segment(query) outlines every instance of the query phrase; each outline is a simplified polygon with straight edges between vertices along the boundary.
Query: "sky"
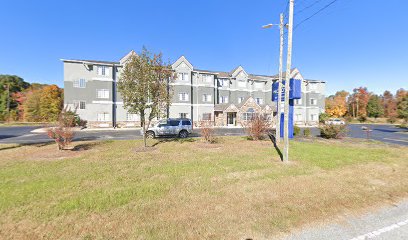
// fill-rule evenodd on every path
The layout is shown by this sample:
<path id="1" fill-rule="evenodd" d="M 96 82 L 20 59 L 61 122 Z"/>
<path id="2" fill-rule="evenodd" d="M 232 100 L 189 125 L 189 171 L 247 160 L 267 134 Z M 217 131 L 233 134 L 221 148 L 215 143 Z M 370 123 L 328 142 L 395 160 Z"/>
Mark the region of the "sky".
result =
<path id="1" fill-rule="evenodd" d="M 279 15 L 282 11 L 287 15 L 287 0 L 176 0 L 84 1 L 44 0 L 38 1 L 0 0 L 1 7 L 0 22 L 0 74 L 8 74 L 17 75 L 29 82 L 56 84 L 63 88 L 63 65 L 60 59 L 83 59 L 117 61 L 132 49 L 138 52 L 144 47 L 153 52 L 162 52 L 165 60 L 173 62 L 183 54 L 196 68 L 222 71 L 229 71 L 241 64 L 247 72 L 257 74 L 274 74 L 278 73 L 279 51 L 279 28 L 261 29 L 262 24 L 279 23 Z M 297 67 L 306 79 L 322 80 L 327 82 L 326 95 L 334 94 L 338 90 L 352 91 L 354 87 L 365 86 L 370 91 L 380 94 L 385 90 L 395 91 L 400 88 L 408 89 L 408 13 L 408 0 L 337 0 L 329 7 L 296 27 L 293 34 L 293 51 L 292 66 Z M 295 0 L 294 26 L 298 24 L 334 0 Z"/>

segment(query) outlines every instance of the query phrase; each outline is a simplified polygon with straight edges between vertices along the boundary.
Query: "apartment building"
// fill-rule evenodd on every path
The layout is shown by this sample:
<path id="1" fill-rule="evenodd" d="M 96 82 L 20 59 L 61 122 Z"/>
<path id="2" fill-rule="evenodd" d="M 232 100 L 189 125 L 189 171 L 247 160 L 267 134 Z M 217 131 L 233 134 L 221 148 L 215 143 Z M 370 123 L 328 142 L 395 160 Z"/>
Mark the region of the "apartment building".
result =
<path id="1" fill-rule="evenodd" d="M 276 103 L 271 101 L 272 91 L 272 83 L 278 79 L 277 75 L 273 76 L 261 75 L 247 73 L 243 67 L 239 66 L 229 72 L 196 69 L 183 55 L 171 65 L 178 78 L 170 83 L 172 91 L 172 103 L 168 110 L 169 117 L 176 117 L 191 118 L 196 126 L 201 121 L 211 121 L 217 126 L 238 126 L 242 125 L 255 114 L 262 114 L 274 124 L 274 117 L 276 113 Z M 123 106 L 123 102 L 116 86 L 120 78 L 121 69 L 130 55 L 135 53 L 131 51 L 118 62 L 62 59 L 64 66 L 64 103 L 68 108 L 75 109 L 81 118 L 88 120 L 88 127 L 131 127 L 140 125 L 140 115 L 129 113 Z M 324 101 L 325 81 L 305 80 L 297 68 L 291 70 L 291 77 L 302 81 L 302 99 L 295 100 L 294 115 L 295 123 L 301 125 L 313 125 L 317 123 L 319 114 L 324 111 Z"/>

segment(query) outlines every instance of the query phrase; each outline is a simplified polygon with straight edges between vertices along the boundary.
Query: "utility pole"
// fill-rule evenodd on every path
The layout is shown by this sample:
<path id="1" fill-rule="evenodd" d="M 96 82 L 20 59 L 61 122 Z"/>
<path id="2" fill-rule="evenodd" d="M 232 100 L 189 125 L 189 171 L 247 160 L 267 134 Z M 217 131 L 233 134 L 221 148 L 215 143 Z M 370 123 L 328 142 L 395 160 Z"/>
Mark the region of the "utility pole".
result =
<path id="1" fill-rule="evenodd" d="M 289 12 L 288 35 L 288 47 L 287 54 L 286 75 L 285 82 L 284 113 L 284 146 L 283 161 L 287 163 L 289 160 L 289 93 L 291 70 L 292 47 L 293 22 L 294 8 L 294 0 L 289 0 Z"/>
<path id="2" fill-rule="evenodd" d="M 8 83 L 7 86 L 7 114 L 8 114 L 7 118 L 7 122 L 9 122 L 10 118 L 10 83 Z"/>
<path id="3" fill-rule="evenodd" d="M 278 142 L 282 141 L 280 139 L 280 129 L 281 123 L 280 125 L 281 117 L 281 105 L 282 99 L 281 95 L 282 91 L 282 78 L 283 72 L 282 74 L 283 58 L 283 51 L 284 31 L 284 17 L 282 12 L 280 15 L 280 49 L 279 66 L 279 70 L 278 89 L 277 110 L 276 131 L 276 141 Z"/>

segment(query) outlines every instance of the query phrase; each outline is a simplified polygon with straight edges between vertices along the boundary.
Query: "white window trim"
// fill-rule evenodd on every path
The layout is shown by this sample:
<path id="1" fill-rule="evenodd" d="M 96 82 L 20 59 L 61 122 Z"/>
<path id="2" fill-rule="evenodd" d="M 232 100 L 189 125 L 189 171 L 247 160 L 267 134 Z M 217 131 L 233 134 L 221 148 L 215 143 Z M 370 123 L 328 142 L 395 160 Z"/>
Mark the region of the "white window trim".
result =
<path id="1" fill-rule="evenodd" d="M 86 88 L 86 80 L 82 78 L 80 79 L 75 79 L 73 82 L 73 87 L 76 88 Z M 83 80 L 83 86 L 81 86 L 81 80 Z"/>
<path id="2" fill-rule="evenodd" d="M 96 96 L 97 94 L 96 98 L 99 99 L 109 99 L 110 97 L 110 93 L 109 89 L 96 89 Z M 101 96 L 100 97 L 100 92 L 103 92 Z M 106 95 L 107 93 L 107 97 Z"/>
<path id="3" fill-rule="evenodd" d="M 313 106 L 317 105 L 317 100 L 314 98 L 310 98 L 310 105 L 314 105 Z M 313 101 L 312 102 L 312 100 L 313 100 Z M 312 103 L 313 102 L 315 103 Z"/>
<path id="4" fill-rule="evenodd" d="M 106 112 L 101 112 L 97 113 L 97 121 L 99 122 L 103 122 L 110 121 L 110 113 Z M 99 115 L 102 115 L 103 113 L 103 119 L 99 117 L 101 116 Z"/>
<path id="5" fill-rule="evenodd" d="M 205 102 L 212 102 L 212 95 L 210 94 L 203 94 L 202 97 L 202 101 Z"/>
<path id="6" fill-rule="evenodd" d="M 183 72 L 179 72 L 177 76 L 177 79 L 180 81 L 184 81 L 182 82 L 187 81 L 190 79 L 188 79 L 189 73 Z"/>
<path id="7" fill-rule="evenodd" d="M 179 95 L 179 101 L 184 101 L 186 102 L 189 101 L 189 94 L 185 92 L 181 92 L 177 95 Z M 182 95 L 186 96 L 185 97 L 185 99 L 184 100 L 182 99 Z"/>
<path id="8" fill-rule="evenodd" d="M 222 103 L 228 103 L 229 101 L 228 96 L 220 96 L 219 98 L 219 102 Z"/>

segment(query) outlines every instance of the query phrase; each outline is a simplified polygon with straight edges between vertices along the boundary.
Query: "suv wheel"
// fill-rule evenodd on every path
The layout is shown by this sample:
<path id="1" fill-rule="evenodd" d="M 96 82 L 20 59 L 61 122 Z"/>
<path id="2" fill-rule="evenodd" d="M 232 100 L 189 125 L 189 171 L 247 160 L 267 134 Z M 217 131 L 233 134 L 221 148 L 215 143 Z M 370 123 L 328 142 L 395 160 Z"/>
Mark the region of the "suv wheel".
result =
<path id="1" fill-rule="evenodd" d="M 182 130 L 181 132 L 180 130 L 179 137 L 182 138 L 187 138 L 188 136 L 188 132 L 184 130 Z"/>
<path id="2" fill-rule="evenodd" d="M 151 131 L 148 131 L 146 134 L 146 138 L 151 139 L 155 138 L 155 133 Z"/>

